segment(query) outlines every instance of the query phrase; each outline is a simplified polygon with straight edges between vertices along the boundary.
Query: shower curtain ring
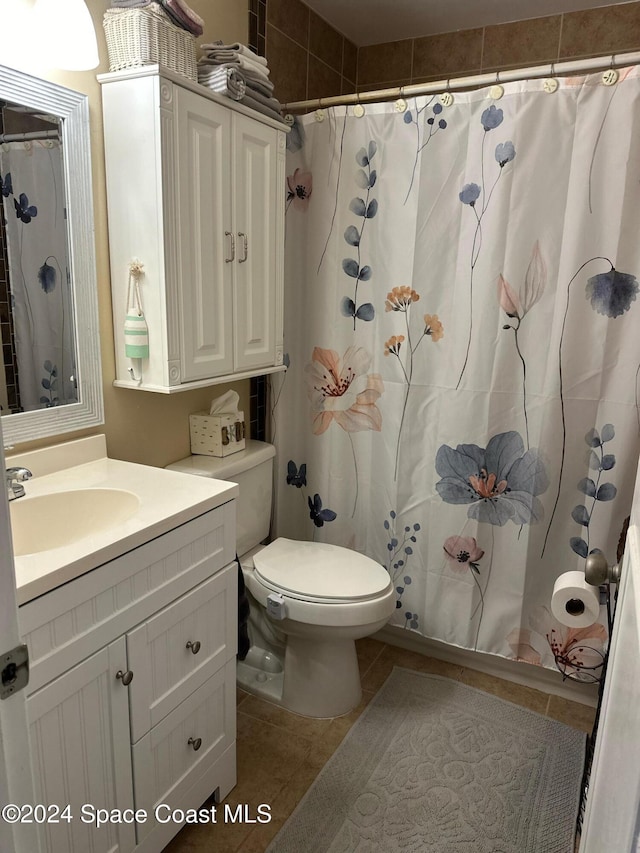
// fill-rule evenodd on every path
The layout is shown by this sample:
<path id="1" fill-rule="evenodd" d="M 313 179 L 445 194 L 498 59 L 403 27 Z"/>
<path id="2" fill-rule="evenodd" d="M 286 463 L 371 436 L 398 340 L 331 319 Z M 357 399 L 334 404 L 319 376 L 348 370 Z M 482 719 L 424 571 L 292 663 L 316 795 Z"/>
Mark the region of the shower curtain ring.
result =
<path id="1" fill-rule="evenodd" d="M 360 102 L 360 95 L 356 90 L 356 100 L 357 102 L 353 109 L 354 116 L 360 118 L 365 115 L 365 110 L 364 106 Z"/>
<path id="2" fill-rule="evenodd" d="M 452 105 L 454 101 L 453 94 L 449 91 L 450 87 L 450 78 L 447 78 L 446 88 L 444 93 L 442 93 L 439 97 L 440 102 L 443 106 L 448 107 Z"/>
<path id="3" fill-rule="evenodd" d="M 504 95 L 504 87 L 501 85 L 499 76 L 500 72 L 496 70 L 496 77 L 495 84 L 491 86 L 488 94 L 489 99 L 498 100 Z"/>
<path id="4" fill-rule="evenodd" d="M 399 113 L 405 112 L 407 108 L 407 103 L 404 97 L 404 86 L 399 86 L 399 96 L 395 103 L 395 111 Z"/>
<path id="5" fill-rule="evenodd" d="M 610 68 L 602 74 L 602 81 L 603 85 L 607 86 L 611 86 L 618 82 L 619 77 L 619 73 L 614 66 L 615 60 L 615 54 L 611 54 Z"/>
<path id="6" fill-rule="evenodd" d="M 315 120 L 318 122 L 323 122 L 325 117 L 325 113 L 322 107 L 322 98 L 318 98 L 318 106 L 315 112 Z"/>
<path id="7" fill-rule="evenodd" d="M 543 81 L 543 89 L 545 92 L 550 94 L 555 92 L 559 87 L 559 83 L 555 76 L 555 66 L 554 62 L 551 62 L 550 67 L 550 76 Z"/>

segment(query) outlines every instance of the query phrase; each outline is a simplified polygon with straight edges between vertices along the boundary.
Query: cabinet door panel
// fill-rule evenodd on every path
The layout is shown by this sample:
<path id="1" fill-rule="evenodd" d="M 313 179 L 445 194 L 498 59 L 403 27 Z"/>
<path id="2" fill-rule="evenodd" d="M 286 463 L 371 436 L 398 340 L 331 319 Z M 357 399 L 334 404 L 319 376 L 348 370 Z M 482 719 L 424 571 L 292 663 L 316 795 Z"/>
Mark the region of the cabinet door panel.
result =
<path id="1" fill-rule="evenodd" d="M 188 695 L 198 688 L 230 659 L 235 659 L 237 640 L 237 566 L 235 562 L 169 606 L 127 635 L 128 665 L 135 674 L 130 688 L 132 743 L 136 741 L 160 721 Z M 187 642 L 200 644 L 195 654 L 186 646 Z"/>
<path id="2" fill-rule="evenodd" d="M 237 252 L 234 312 L 235 328 L 235 371 L 241 371 L 275 364 L 276 274 L 276 254 L 278 250 L 274 201 L 282 196 L 276 183 L 278 131 L 236 114 L 234 135 L 235 217 Z"/>
<path id="3" fill-rule="evenodd" d="M 175 86 L 176 100 L 178 208 L 173 214 L 177 217 L 180 249 L 179 282 L 181 313 L 181 327 L 182 381 L 201 379 L 233 372 L 232 331 L 232 262 L 231 236 L 226 237 L 225 232 L 233 233 L 231 218 L 231 190 L 230 157 L 231 114 L 222 107 L 184 89 Z"/>
<path id="4" fill-rule="evenodd" d="M 116 672 L 126 667 L 125 640 L 121 638 L 29 697 L 27 701 L 36 802 L 64 807 L 69 803 L 73 817 L 71 822 L 48 823 L 40 825 L 42 850 L 48 853 L 127 853 L 135 847 L 135 831 L 132 824 L 106 824 L 99 829 L 90 823 L 81 821 L 82 806 L 86 804 L 107 810 L 130 808 L 133 798 L 130 755 L 127 688 L 116 677 Z"/>

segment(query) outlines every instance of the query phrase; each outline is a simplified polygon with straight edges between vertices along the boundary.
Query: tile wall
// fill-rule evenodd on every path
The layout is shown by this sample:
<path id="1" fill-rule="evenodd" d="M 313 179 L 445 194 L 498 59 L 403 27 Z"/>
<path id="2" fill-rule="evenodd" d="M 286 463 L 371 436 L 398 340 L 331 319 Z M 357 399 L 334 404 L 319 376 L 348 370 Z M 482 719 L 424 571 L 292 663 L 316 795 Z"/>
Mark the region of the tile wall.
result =
<path id="1" fill-rule="evenodd" d="M 275 87 L 275 94 L 281 103 L 331 96 L 356 91 L 357 49 L 355 45 L 327 23 L 300 0 L 268 0 L 266 7 L 266 53 Z"/>
<path id="2" fill-rule="evenodd" d="M 640 50 L 640 1 L 499 25 L 416 38 L 363 47 L 357 52 L 357 88 L 363 91 L 501 70 L 595 56 Z"/>

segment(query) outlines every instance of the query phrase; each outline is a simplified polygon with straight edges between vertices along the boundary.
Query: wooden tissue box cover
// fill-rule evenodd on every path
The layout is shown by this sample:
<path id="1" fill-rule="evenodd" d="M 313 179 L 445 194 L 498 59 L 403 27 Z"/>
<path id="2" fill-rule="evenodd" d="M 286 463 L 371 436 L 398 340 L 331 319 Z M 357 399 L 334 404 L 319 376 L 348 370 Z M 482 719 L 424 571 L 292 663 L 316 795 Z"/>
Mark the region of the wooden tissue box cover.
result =
<path id="1" fill-rule="evenodd" d="M 189 415 L 191 450 L 192 454 L 223 457 L 245 449 L 245 433 L 244 412 L 239 412 L 232 414 L 211 415 L 206 412 L 199 412 Z"/>

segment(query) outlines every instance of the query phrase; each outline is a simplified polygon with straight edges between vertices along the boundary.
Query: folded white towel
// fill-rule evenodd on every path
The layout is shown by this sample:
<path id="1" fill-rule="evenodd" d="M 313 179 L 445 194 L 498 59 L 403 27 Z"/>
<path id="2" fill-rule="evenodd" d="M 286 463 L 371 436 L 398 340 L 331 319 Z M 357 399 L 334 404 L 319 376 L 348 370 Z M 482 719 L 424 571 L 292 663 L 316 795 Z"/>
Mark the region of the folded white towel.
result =
<path id="1" fill-rule="evenodd" d="M 259 102 L 248 94 L 245 95 L 240 102 L 248 107 L 277 120 L 284 123 L 283 119 L 279 112 Z"/>
<path id="2" fill-rule="evenodd" d="M 257 64 L 245 56 L 239 55 L 230 60 L 222 61 L 208 53 L 206 53 L 200 58 L 199 63 L 204 64 L 234 66 L 241 69 L 244 76 L 258 80 L 267 83 L 269 82 L 269 71 L 268 67 Z"/>
<path id="3" fill-rule="evenodd" d="M 240 71 L 234 67 L 222 66 L 216 66 L 210 67 L 200 66 L 198 69 L 198 82 L 216 92 L 238 101 L 240 101 L 246 92 L 246 83 Z"/>
<path id="4" fill-rule="evenodd" d="M 226 45 L 221 42 L 215 42 L 209 44 L 201 45 L 201 49 L 212 54 L 221 54 L 225 55 L 229 53 L 234 54 L 242 55 L 258 63 L 267 66 L 267 61 L 264 57 L 260 56 L 246 46 L 240 43 L 235 43 Z"/>

